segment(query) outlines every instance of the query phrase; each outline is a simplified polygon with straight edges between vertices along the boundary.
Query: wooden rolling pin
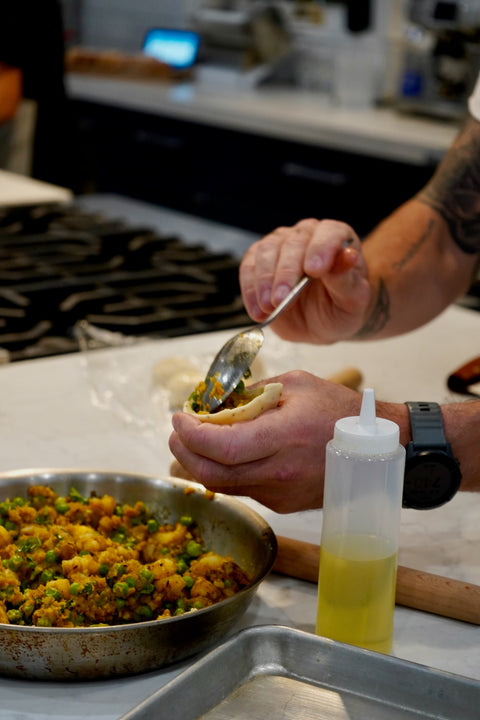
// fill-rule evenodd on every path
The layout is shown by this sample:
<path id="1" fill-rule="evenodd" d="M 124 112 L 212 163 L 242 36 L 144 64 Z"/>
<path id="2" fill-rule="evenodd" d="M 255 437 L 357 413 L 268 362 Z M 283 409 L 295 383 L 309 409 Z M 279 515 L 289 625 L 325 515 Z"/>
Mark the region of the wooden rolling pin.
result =
<path id="1" fill-rule="evenodd" d="M 343 385 L 354 390 L 358 389 L 363 379 L 361 372 L 356 367 L 347 367 L 330 376 L 327 379 L 331 382 Z"/>
<path id="2" fill-rule="evenodd" d="M 458 620 L 480 625 L 480 586 L 405 567 L 400 565 L 397 570 L 396 604 Z M 277 536 L 278 552 L 273 571 L 281 574 L 317 583 L 318 579 L 320 549 L 318 545 L 284 537 Z"/>

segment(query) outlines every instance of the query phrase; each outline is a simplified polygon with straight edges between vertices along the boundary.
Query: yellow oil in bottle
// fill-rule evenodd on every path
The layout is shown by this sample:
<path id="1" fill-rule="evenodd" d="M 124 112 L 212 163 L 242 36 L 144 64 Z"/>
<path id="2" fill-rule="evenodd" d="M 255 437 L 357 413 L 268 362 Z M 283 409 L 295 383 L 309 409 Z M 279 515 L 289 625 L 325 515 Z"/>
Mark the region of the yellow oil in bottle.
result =
<path id="1" fill-rule="evenodd" d="M 341 535 L 322 540 L 320 565 L 316 633 L 332 639 L 385 653 L 390 652 L 393 638 L 393 613 L 395 601 L 397 554 L 386 539 L 368 535 Z"/>

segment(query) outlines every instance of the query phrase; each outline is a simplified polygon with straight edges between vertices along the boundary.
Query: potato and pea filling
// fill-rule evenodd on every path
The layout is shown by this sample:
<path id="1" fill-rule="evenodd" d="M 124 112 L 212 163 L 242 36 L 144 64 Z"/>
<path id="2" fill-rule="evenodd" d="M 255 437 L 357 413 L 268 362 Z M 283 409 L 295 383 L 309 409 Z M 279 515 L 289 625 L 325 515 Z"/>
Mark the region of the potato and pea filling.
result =
<path id="1" fill-rule="evenodd" d="M 0 623 L 47 627 L 86 627 L 123 624 L 171 617 L 209 606 L 233 595 L 249 584 L 249 577 L 229 556 L 221 556 L 206 548 L 193 518 L 181 516 L 175 524 L 159 525 L 144 503 L 120 504 L 110 495 L 85 497 L 72 488 L 64 498 L 46 486 L 38 485 L 28 488 L 28 499 L 17 497 L 0 503 Z"/>

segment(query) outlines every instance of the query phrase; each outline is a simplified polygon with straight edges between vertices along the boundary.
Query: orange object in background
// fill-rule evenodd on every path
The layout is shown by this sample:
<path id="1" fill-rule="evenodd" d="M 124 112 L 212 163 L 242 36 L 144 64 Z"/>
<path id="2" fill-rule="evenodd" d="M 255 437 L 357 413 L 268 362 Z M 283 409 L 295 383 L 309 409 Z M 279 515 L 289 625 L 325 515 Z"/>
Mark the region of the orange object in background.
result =
<path id="1" fill-rule="evenodd" d="M 12 119 L 15 115 L 22 99 L 23 95 L 23 76 L 21 70 L 9 66 L 0 62 L 0 124 Z"/>

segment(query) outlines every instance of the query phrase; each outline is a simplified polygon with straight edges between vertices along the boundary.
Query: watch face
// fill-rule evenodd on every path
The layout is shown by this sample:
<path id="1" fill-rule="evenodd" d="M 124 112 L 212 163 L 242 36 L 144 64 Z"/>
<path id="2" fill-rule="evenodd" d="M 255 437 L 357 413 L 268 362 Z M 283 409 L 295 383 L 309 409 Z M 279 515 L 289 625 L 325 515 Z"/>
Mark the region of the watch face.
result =
<path id="1" fill-rule="evenodd" d="M 411 508 L 422 509 L 430 509 L 441 505 L 449 501 L 456 493 L 460 484 L 460 474 L 458 466 L 455 460 L 445 453 L 441 452 L 423 451 L 407 460 L 404 484 L 404 505 Z"/>

